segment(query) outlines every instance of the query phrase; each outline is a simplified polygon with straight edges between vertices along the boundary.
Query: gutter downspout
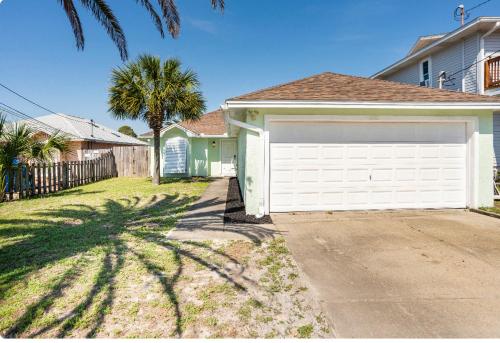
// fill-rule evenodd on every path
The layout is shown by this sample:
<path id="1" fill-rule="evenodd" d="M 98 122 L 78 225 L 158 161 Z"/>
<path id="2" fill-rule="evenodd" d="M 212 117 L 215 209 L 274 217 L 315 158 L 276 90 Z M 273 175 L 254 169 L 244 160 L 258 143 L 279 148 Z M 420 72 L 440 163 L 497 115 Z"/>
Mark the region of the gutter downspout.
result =
<path id="1" fill-rule="evenodd" d="M 265 159 L 265 149 L 264 130 L 256 126 L 235 119 L 230 117 L 229 113 L 224 111 L 229 110 L 227 105 L 222 105 L 221 108 L 224 112 L 225 119 L 226 124 L 229 124 L 255 132 L 258 134 L 260 139 L 262 143 L 262 150 L 264 154 L 263 158 Z M 262 183 L 262 193 L 259 206 L 259 211 L 255 218 L 262 218 L 265 214 L 264 204 L 265 202 L 265 189 L 264 191 L 265 184 L 264 179 L 265 181 L 265 168 L 263 168 Z M 264 163 L 265 166 L 265 160 Z"/>
<path id="2" fill-rule="evenodd" d="M 484 65 L 485 53 L 484 49 L 485 49 L 484 39 L 489 36 L 497 30 L 500 26 L 500 21 L 497 21 L 493 27 L 480 38 L 480 59 L 481 63 L 480 66 L 480 70 L 482 77 L 480 80 L 479 94 L 484 94 L 485 92 L 484 86 L 485 80 L 484 81 L 485 74 Z"/>

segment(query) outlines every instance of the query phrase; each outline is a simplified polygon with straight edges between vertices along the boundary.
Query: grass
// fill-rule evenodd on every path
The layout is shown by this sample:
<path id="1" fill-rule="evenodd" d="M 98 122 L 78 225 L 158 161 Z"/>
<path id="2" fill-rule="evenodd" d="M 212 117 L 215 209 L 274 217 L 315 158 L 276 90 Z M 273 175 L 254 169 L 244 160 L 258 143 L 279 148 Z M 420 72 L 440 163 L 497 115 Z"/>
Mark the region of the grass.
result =
<path id="1" fill-rule="evenodd" d="M 323 337 L 322 325 L 313 319 L 320 313 L 319 308 L 311 309 L 307 304 L 306 291 L 283 238 L 267 239 L 258 242 L 248 241 L 171 241 L 166 236 L 190 204 L 202 194 L 210 181 L 202 179 L 164 179 L 160 186 L 153 186 L 148 179 L 118 178 L 76 188 L 42 198 L 0 204 L 0 337 L 62 338 L 83 337 L 133 338 L 182 337 L 188 338 L 211 337 Z M 315 323 L 310 331 L 308 323 Z"/>
<path id="2" fill-rule="evenodd" d="M 127 284 L 127 279 L 135 280 L 148 275 L 158 279 L 168 297 L 167 304 L 160 302 L 159 306 L 167 307 L 175 313 L 176 295 L 172 288 L 176 281 L 182 255 L 189 254 L 173 244 L 165 241 L 162 236 L 170 230 L 189 204 L 199 197 L 209 183 L 205 179 L 195 182 L 167 179 L 159 186 L 153 186 L 149 180 L 118 178 L 76 188 L 43 198 L 0 204 L 0 333 L 4 336 L 42 336 L 46 331 L 57 337 L 75 336 L 95 336 L 121 291 L 120 286 Z M 138 303 L 132 303 L 124 309 L 131 318 L 138 317 L 140 310 Z"/>
<path id="3" fill-rule="evenodd" d="M 301 338 L 310 338 L 313 332 L 313 325 L 309 324 L 302 326 L 297 329 L 298 337 Z"/>
<path id="4" fill-rule="evenodd" d="M 483 210 L 498 214 L 500 214 L 500 201 L 495 201 L 495 205 L 494 207 L 484 208 L 480 208 Z"/>

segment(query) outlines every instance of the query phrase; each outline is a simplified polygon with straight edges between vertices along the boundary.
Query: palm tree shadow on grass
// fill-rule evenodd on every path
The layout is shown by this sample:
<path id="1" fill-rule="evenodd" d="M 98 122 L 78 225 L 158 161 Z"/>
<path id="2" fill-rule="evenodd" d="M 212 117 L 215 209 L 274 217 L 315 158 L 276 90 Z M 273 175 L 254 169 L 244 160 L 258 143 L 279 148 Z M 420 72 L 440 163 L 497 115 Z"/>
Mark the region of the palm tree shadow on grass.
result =
<path id="1" fill-rule="evenodd" d="M 55 223 L 49 220 L 4 220 L 0 219 L 0 224 L 9 224 L 9 228 L 0 232 L 0 238 L 23 236 L 21 240 L 0 250 L 0 300 L 20 280 L 24 279 L 29 274 L 67 258 L 74 257 L 75 261 L 37 301 L 27 307 L 23 314 L 2 334 L 7 337 L 29 336 L 38 337 L 52 330 L 56 332 L 55 336 L 60 337 L 70 336 L 82 318 L 87 318 L 91 310 L 96 314 L 86 323 L 87 337 L 95 337 L 104 322 L 106 315 L 112 307 L 116 294 L 116 278 L 124 266 L 127 253 L 135 257 L 161 284 L 165 297 L 173 304 L 175 316 L 175 329 L 172 335 L 182 338 L 183 328 L 182 312 L 175 286 L 183 272 L 183 258 L 193 261 L 207 268 L 240 290 L 245 290 L 244 286 L 235 280 L 220 267 L 204 258 L 203 250 L 231 260 L 229 256 L 202 244 L 187 241 L 186 245 L 202 251 L 198 253 L 168 241 L 165 237 L 166 230 L 161 226 L 172 227 L 178 216 L 195 198 L 176 195 L 163 195 L 152 197 L 145 203 L 138 197 L 116 200 L 107 199 L 102 207 L 96 208 L 85 204 L 64 206 L 60 208 L 37 213 L 40 218 L 65 218 L 63 223 Z M 96 247 L 104 248 L 104 256 L 100 262 L 100 266 L 89 290 L 79 302 L 58 318 L 48 323 L 32 327 L 34 323 L 50 310 L 58 299 L 63 299 L 65 290 L 69 290 L 83 273 L 88 263 L 88 254 Z M 140 242 L 147 243 L 167 250 L 174 255 L 175 272 L 168 277 L 165 269 L 142 252 L 140 246 L 130 246 L 124 239 L 124 234 L 130 234 Z"/>

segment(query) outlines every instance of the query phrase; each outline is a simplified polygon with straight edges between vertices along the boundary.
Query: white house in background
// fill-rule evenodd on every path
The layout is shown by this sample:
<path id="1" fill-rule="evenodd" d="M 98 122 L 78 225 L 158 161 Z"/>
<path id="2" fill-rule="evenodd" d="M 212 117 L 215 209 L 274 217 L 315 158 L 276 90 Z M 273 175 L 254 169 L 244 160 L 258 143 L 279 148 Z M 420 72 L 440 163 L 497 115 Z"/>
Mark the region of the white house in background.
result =
<path id="1" fill-rule="evenodd" d="M 42 140 L 55 131 L 50 128 L 56 129 L 69 138 L 69 151 L 55 159 L 61 161 L 69 160 L 74 161 L 78 161 L 90 159 L 98 157 L 104 152 L 116 146 L 127 146 L 148 145 L 140 140 L 111 129 L 85 118 L 59 113 L 34 118 L 41 124 L 36 124 L 32 121 L 21 121 L 36 131 L 35 136 Z"/>
<path id="2" fill-rule="evenodd" d="M 419 38 L 405 57 L 373 75 L 372 79 L 381 79 L 424 86 L 425 87 L 440 88 L 456 91 L 484 95 L 500 95 L 500 17 L 480 17 L 449 33 L 425 36 Z M 494 113 L 492 130 L 494 134 L 494 164 L 500 167 L 500 113 Z"/>

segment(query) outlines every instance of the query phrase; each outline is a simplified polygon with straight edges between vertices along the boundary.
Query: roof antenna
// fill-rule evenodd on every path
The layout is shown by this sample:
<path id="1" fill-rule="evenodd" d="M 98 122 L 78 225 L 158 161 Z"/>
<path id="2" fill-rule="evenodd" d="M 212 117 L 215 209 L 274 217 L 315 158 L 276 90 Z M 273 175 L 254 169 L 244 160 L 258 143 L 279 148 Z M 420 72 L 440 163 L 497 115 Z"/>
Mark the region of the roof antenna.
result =
<path id="1" fill-rule="evenodd" d="M 91 126 L 91 137 L 95 138 L 94 137 L 94 120 L 92 119 L 90 120 Z"/>
<path id="2" fill-rule="evenodd" d="M 469 16 L 469 13 L 466 13 L 465 8 L 463 4 L 461 4 L 455 9 L 454 14 L 454 19 L 461 22 L 461 26 L 463 26 L 465 22 L 466 18 L 467 20 Z"/>

